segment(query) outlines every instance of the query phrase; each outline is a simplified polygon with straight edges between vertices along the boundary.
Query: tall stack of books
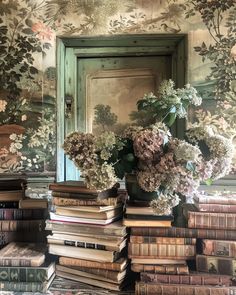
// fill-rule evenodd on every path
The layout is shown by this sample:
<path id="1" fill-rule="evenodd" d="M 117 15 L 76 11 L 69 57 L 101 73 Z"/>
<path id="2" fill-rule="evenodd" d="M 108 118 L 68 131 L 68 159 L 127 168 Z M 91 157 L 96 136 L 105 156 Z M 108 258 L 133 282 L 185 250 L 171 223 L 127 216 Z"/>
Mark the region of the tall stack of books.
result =
<path id="1" fill-rule="evenodd" d="M 45 261 L 46 244 L 39 244 L 31 243 L 18 243 L 12 242 L 0 250 L 0 292 L 2 295 L 2 291 L 21 292 L 46 292 L 53 280 L 55 275 L 55 263 Z"/>
<path id="2" fill-rule="evenodd" d="M 60 256 L 59 263 L 56 267 L 56 272 L 58 276 L 75 280 L 84 283 L 113 290 L 120 290 L 126 283 L 127 266 L 126 251 L 126 227 L 122 225 L 121 219 L 123 215 L 123 206 L 122 197 L 118 195 L 117 187 L 104 191 L 100 192 L 86 188 L 83 183 L 76 181 L 68 181 L 49 185 L 52 192 L 54 208 L 54 212 L 49 213 L 51 220 L 47 221 L 46 229 L 51 230 L 52 234 L 48 236 L 49 253 Z"/>
<path id="3" fill-rule="evenodd" d="M 47 203 L 44 199 L 44 206 L 40 205 L 41 206 L 35 205 L 35 202 L 29 206 L 28 201 L 25 197 L 25 191 L 27 184 L 26 179 L 20 179 L 0 178 L 0 248 L 7 244 L 13 241 L 24 242 L 46 242 L 46 236 L 44 231 L 45 225 L 45 221 L 48 216 L 48 212 Z"/>

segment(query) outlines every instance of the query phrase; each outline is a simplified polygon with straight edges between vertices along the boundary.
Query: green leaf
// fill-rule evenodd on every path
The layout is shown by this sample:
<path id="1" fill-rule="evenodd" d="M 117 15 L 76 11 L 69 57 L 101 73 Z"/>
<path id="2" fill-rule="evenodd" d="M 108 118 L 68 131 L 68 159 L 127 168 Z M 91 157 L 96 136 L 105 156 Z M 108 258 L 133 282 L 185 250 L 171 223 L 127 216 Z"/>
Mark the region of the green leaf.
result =
<path id="1" fill-rule="evenodd" d="M 164 118 L 164 124 L 165 122 L 168 127 L 172 126 L 176 119 L 176 113 L 169 113 L 167 117 L 166 118 L 165 120 Z"/>
<path id="2" fill-rule="evenodd" d="M 212 185 L 213 181 L 210 177 L 209 179 L 205 180 L 205 184 L 209 186 Z"/>
<path id="3" fill-rule="evenodd" d="M 195 170 L 195 166 L 191 161 L 187 161 L 186 168 L 188 170 L 194 172 Z"/>
<path id="4" fill-rule="evenodd" d="M 26 34 L 27 34 L 27 35 L 35 33 L 29 28 L 26 28 L 21 31 Z"/>

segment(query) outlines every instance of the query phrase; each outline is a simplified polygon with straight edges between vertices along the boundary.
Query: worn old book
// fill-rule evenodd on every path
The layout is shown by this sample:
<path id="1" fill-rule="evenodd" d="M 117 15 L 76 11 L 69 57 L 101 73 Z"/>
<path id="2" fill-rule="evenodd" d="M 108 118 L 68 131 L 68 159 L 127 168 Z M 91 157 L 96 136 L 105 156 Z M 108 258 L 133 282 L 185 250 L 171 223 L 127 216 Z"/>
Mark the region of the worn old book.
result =
<path id="1" fill-rule="evenodd" d="M 128 264 L 128 260 L 125 258 L 120 258 L 114 262 L 103 262 L 93 261 L 81 259 L 65 257 L 61 256 L 63 257 L 59 257 L 59 264 L 64 266 L 71 267 L 83 267 L 97 269 L 103 269 L 112 271 L 116 271 L 121 272 L 126 268 Z"/>
<path id="2" fill-rule="evenodd" d="M 3 208 L 5 209 L 0 209 L 0 220 L 33 220 L 46 219 L 48 215 L 48 213 L 47 209 L 20 209 L 16 208 L 12 209 Z"/>
<path id="3" fill-rule="evenodd" d="M 25 282 L 5 281 L 0 281 L 0 289 L 1 291 L 20 292 L 31 292 L 35 295 L 38 291 L 39 292 L 43 293 L 47 291 L 53 280 L 55 276 L 55 274 L 52 274 L 52 275 L 48 281 L 40 282 L 32 282 L 34 281 Z"/>
<path id="4" fill-rule="evenodd" d="M 82 224 L 67 222 L 59 221 L 47 220 L 46 223 L 46 230 L 58 231 L 66 233 L 87 234 L 100 235 L 104 235 L 104 236 L 108 235 L 117 236 L 125 236 L 127 233 L 126 227 L 124 225 L 123 226 L 121 221 L 113 222 L 112 223 L 105 226 L 101 225 L 90 224 L 88 228 L 88 224 Z"/>
<path id="5" fill-rule="evenodd" d="M 45 227 L 45 221 L 44 219 L 42 220 L 0 220 L 0 231 L 4 231 L 2 232 L 9 231 L 39 231 L 43 231 Z"/>
<path id="6" fill-rule="evenodd" d="M 152 221 L 150 220 L 159 221 L 173 221 L 174 219 L 175 218 L 171 215 L 155 215 L 137 214 L 126 214 L 124 215 L 125 219 L 129 220 L 133 220 L 133 219 L 142 221 L 145 220 Z"/>
<path id="7" fill-rule="evenodd" d="M 92 239 L 89 239 L 89 237 L 74 236 L 66 235 L 67 234 L 60 235 L 52 234 L 54 235 L 49 235 L 47 238 L 48 243 L 51 244 L 65 245 L 78 247 L 83 248 L 94 249 L 112 251 L 116 251 L 120 252 L 126 245 L 126 239 L 124 239 L 119 243 L 114 244 L 108 240 L 103 240 L 102 243 L 94 243 Z"/>
<path id="8" fill-rule="evenodd" d="M 216 193 L 211 195 L 209 194 L 207 195 L 205 194 L 197 196 L 194 196 L 194 200 L 198 203 L 207 204 L 223 204 L 232 205 L 236 205 L 236 194 L 234 193 L 229 193 L 219 192 L 221 193 Z"/>
<path id="9" fill-rule="evenodd" d="M 12 242 L 0 250 L 0 265 L 3 266 L 40 266 L 44 263 L 45 259 L 46 246 L 45 244 L 25 243 L 16 242 Z"/>
<path id="10" fill-rule="evenodd" d="M 127 204 L 126 209 L 126 214 L 130 214 L 147 215 L 154 215 L 153 209 L 152 208 L 147 206 L 148 207 L 141 206 L 143 207 L 139 206 L 134 206 Z"/>
<path id="11" fill-rule="evenodd" d="M 16 202 L 24 198 L 24 190 L 9 190 L 7 191 L 0 191 L 0 201 L 8 202 L 12 201 L 10 202 Z"/>
<path id="12" fill-rule="evenodd" d="M 75 193 L 79 194 L 79 198 L 84 199 L 97 199 L 95 198 L 102 199 L 112 197 L 116 197 L 118 193 L 118 185 L 115 186 L 109 189 L 102 191 L 98 191 L 94 189 L 90 189 L 86 187 L 85 183 L 84 183 L 80 181 L 65 181 L 61 182 L 53 183 L 49 185 L 49 189 L 53 191 L 69 193 Z M 65 196 L 66 195 L 62 196 L 65 197 Z"/>
<path id="13" fill-rule="evenodd" d="M 113 210 L 123 207 L 123 204 L 121 203 L 119 203 L 115 205 L 107 205 L 85 206 L 55 206 L 56 209 L 60 209 L 72 210 L 78 212 L 95 213 L 102 213 Z"/>
<path id="14" fill-rule="evenodd" d="M 88 259 L 96 261 L 105 262 L 113 262 L 121 256 L 120 252 L 94 249 L 86 248 L 82 248 L 70 246 L 61 245 L 53 244 L 49 244 L 49 253 L 53 254 L 54 255 L 72 257 L 70 258 Z"/>
<path id="15" fill-rule="evenodd" d="M 147 257 L 148 258 L 165 258 L 172 259 L 170 258 L 179 259 L 191 259 L 195 258 L 196 250 L 196 249 L 195 245 L 185 245 L 163 244 L 146 244 L 130 243 L 129 242 L 128 247 L 129 258 L 139 257 L 139 256 L 143 258 Z"/>
<path id="16" fill-rule="evenodd" d="M 230 286 L 232 287 L 218 286 L 211 286 L 207 285 L 203 286 L 188 285 L 180 284 L 182 285 L 172 284 L 147 283 L 143 282 L 139 281 L 141 282 L 136 282 L 135 289 L 135 294 L 138 295 L 178 295 L 182 294 L 187 295 L 236 295 L 236 287 Z"/>
<path id="17" fill-rule="evenodd" d="M 156 274 L 144 272 L 143 271 L 140 275 L 141 282 L 142 281 L 147 283 L 149 282 L 153 283 L 166 284 L 176 284 L 197 285 L 203 285 L 224 286 L 231 286 L 233 285 L 232 276 L 220 275 L 211 274 L 199 273 L 191 273 L 188 275 L 182 275 Z"/>
<path id="18" fill-rule="evenodd" d="M 161 237 L 143 236 L 135 236 L 131 235 L 130 237 L 130 241 L 131 243 L 146 244 L 148 243 L 153 244 L 168 244 L 185 245 L 195 245 L 196 243 L 196 238 L 187 238 L 169 237 Z"/>
<path id="19" fill-rule="evenodd" d="M 123 219 L 123 224 L 128 227 L 162 227 L 171 227 L 171 220 L 149 220 L 145 219 L 143 220 L 127 219 Z"/>
<path id="20" fill-rule="evenodd" d="M 108 270 L 101 269 L 97 269 L 91 268 L 93 269 L 74 267 L 67 267 L 59 265 L 56 265 L 56 271 L 61 271 L 66 273 L 80 276 L 98 280 L 101 281 L 107 282 L 120 284 L 124 279 L 126 274 L 127 274 L 127 269 L 126 269 L 121 272 L 116 272 Z"/>
<path id="21" fill-rule="evenodd" d="M 22 282 L 44 282 L 49 280 L 55 271 L 55 263 L 53 262 L 47 262 L 42 265 L 43 266 L 33 267 L 24 267 L 8 266 L 0 267 L 0 281 Z"/>
<path id="22" fill-rule="evenodd" d="M 89 277 L 85 277 L 78 275 L 72 274 L 65 272 L 57 270 L 56 273 L 57 276 L 60 277 L 80 282 L 94 286 L 104 288 L 102 289 L 107 289 L 116 291 L 120 291 L 127 283 L 126 282 L 122 282 L 122 284 L 113 283 L 101 281 L 96 279 L 93 279 Z"/>
<path id="23" fill-rule="evenodd" d="M 236 259 L 215 256 L 197 255 L 196 258 L 196 265 L 197 271 L 217 274 L 228 275 L 234 276 L 235 274 Z"/>
<path id="24" fill-rule="evenodd" d="M 216 240 L 202 239 L 200 244 L 201 246 L 201 254 L 213 256 L 222 256 L 227 257 L 236 258 L 236 241 L 232 241 Z"/>
<path id="25" fill-rule="evenodd" d="M 236 213 L 236 203 L 235 205 L 221 204 L 209 204 L 199 203 L 195 203 L 196 209 L 197 207 L 199 211 L 204 212 L 208 212 L 225 213 Z"/>
<path id="26" fill-rule="evenodd" d="M 31 231 L 30 234 L 27 230 L 26 232 L 22 231 L 19 232 L 15 231 L 9 231 L 7 232 L 0 232 L 0 246 L 1 248 L 11 242 L 33 242 L 46 243 L 46 237 L 47 233 L 44 231 L 38 232 L 40 231 Z"/>
<path id="27" fill-rule="evenodd" d="M 134 272 L 140 272 L 157 273 L 161 274 L 182 275 L 188 275 L 189 273 L 189 269 L 187 265 L 178 265 L 180 264 L 172 265 L 154 265 L 136 264 L 132 264 L 131 266 L 131 270 Z"/>
<path id="28" fill-rule="evenodd" d="M 55 213 L 51 212 L 50 213 L 50 219 L 54 221 L 58 221 L 74 223 L 80 224 L 89 224 L 102 225 L 106 225 L 111 223 L 114 221 L 121 219 L 122 215 L 122 212 L 118 213 L 114 216 L 108 219 L 98 219 L 74 217 L 63 215 L 59 215 Z"/>
<path id="29" fill-rule="evenodd" d="M 189 213 L 188 211 L 188 227 L 191 228 L 204 228 L 215 229 L 234 230 L 236 227 L 236 214 L 224 213 L 218 213 L 198 212 L 194 212 L 190 211 Z"/>
<path id="30" fill-rule="evenodd" d="M 132 259 L 131 263 L 133 264 L 137 264 L 154 265 L 177 265 L 175 264 L 182 265 L 186 265 L 186 259 L 182 258 L 183 259 L 163 258 L 154 258 L 144 257 L 146 258 L 140 257 L 132 257 Z"/>
<path id="31" fill-rule="evenodd" d="M 236 232 L 235 230 L 213 229 L 202 229 L 174 227 L 168 227 L 170 228 L 162 227 L 151 228 L 147 227 L 137 227 L 135 228 L 131 228 L 131 235 L 138 236 L 151 236 L 166 237 L 164 236 L 171 237 L 176 237 L 203 238 L 210 239 L 231 240 L 236 240 Z"/>
<path id="32" fill-rule="evenodd" d="M 0 177 L 0 191 L 5 191 L 20 190 L 25 189 L 27 185 L 27 180 L 24 178 L 5 178 Z"/>
<path id="33" fill-rule="evenodd" d="M 19 208 L 25 209 L 29 209 L 42 208 L 47 209 L 48 207 L 48 201 L 45 199 L 41 199 L 25 198 L 27 199 L 23 199 L 19 201 Z"/>
<path id="34" fill-rule="evenodd" d="M 120 196 L 114 198 L 110 197 L 106 199 L 91 200 L 85 199 L 79 199 L 71 197 L 66 198 L 62 196 L 58 196 L 59 192 L 52 192 L 52 197 L 53 195 L 52 201 L 53 205 L 60 206 L 115 206 L 121 202 L 122 202 L 122 199 L 118 197 Z M 60 195 L 62 194 L 61 192 Z"/>
<path id="35" fill-rule="evenodd" d="M 19 201 L 0 201 L 0 207 L 1 209 L 6 208 L 19 208 Z"/>
<path id="36" fill-rule="evenodd" d="M 57 206 L 55 209 L 55 211 L 56 215 L 60 215 L 64 216 L 89 219 L 108 220 L 113 218 L 117 216 L 122 214 L 123 210 L 124 209 L 120 206 L 117 207 L 112 209 L 99 212 L 92 212 L 82 211 L 81 212 L 80 207 L 73 206 L 75 207 L 61 207 Z"/>

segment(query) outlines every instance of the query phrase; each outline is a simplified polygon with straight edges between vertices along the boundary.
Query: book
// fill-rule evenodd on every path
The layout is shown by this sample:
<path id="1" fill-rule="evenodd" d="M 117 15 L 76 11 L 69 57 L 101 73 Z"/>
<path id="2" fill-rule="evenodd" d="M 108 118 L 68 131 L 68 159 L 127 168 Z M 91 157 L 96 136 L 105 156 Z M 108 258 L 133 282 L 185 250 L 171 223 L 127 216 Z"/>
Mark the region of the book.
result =
<path id="1" fill-rule="evenodd" d="M 123 210 L 124 209 L 120 206 L 116 208 L 113 209 L 100 212 L 93 212 L 79 211 L 80 207 L 58 207 L 58 205 L 55 209 L 55 214 L 64 216 L 80 218 L 96 219 L 101 220 L 106 220 L 111 219 L 117 216 L 122 214 Z"/>
<path id="2" fill-rule="evenodd" d="M 0 201 L 0 206 L 1 210 L 3 208 L 18 208 L 19 206 L 19 201 Z"/>
<path id="3" fill-rule="evenodd" d="M 133 264 L 137 264 L 154 265 L 177 265 L 175 264 L 182 265 L 186 265 L 186 259 L 182 258 L 184 259 L 162 258 L 154 258 L 144 257 L 146 258 L 140 257 L 132 257 L 132 259 L 131 263 Z"/>
<path id="4" fill-rule="evenodd" d="M 191 228 L 204 228 L 215 229 L 234 230 L 236 226 L 236 214 L 224 213 L 216 213 L 198 212 L 194 212 L 190 211 L 189 213 L 188 211 L 188 227 Z"/>
<path id="5" fill-rule="evenodd" d="M 75 181 L 69 180 L 67 181 L 59 182 L 50 184 L 49 187 L 50 190 L 55 191 L 69 193 L 75 193 L 79 194 L 79 198 L 92 199 L 97 199 L 95 198 L 102 199 L 112 197 L 116 197 L 118 192 L 118 185 L 115 186 L 109 189 L 102 191 L 98 191 L 94 189 L 90 189 L 86 187 L 85 183 L 84 183 L 80 181 Z"/>
<path id="6" fill-rule="evenodd" d="M 117 272 L 101 269 L 103 270 L 97 269 L 90 269 L 86 268 L 84 269 L 76 267 L 67 267 L 59 265 L 56 265 L 56 271 L 60 271 L 75 275 L 76 275 L 89 278 L 94 279 L 101 281 L 113 283 L 117 283 L 117 284 L 121 283 L 124 279 L 127 272 L 127 268 L 121 272 Z"/>
<path id="7" fill-rule="evenodd" d="M 73 237 L 65 235 L 64 234 L 62 238 L 60 235 L 54 236 L 56 235 L 49 235 L 47 238 L 48 243 L 51 244 L 65 245 L 77 247 L 82 248 L 94 249 L 112 251 L 116 251 L 120 252 L 126 245 L 126 239 L 124 239 L 121 243 L 114 245 L 106 241 L 103 242 L 103 244 L 99 243 L 94 243 L 91 241 L 86 237 L 77 237 L 75 236 Z"/>
<path id="8" fill-rule="evenodd" d="M 44 231 L 39 232 L 37 231 L 30 232 L 30 235 L 28 231 L 24 232 L 15 232 L 17 231 L 12 232 L 8 231 L 9 232 L 0 232 L 0 246 L 1 248 L 11 242 L 37 242 L 46 243 L 46 237 L 47 233 Z"/>
<path id="9" fill-rule="evenodd" d="M 2 178 L 0 176 L 0 191 L 4 191 L 23 190 L 26 188 L 27 184 L 27 180 L 24 178 L 4 178 L 6 177 Z"/>
<path id="10" fill-rule="evenodd" d="M 137 206 L 132 206 L 128 204 L 126 207 L 126 214 L 131 214 L 148 215 L 154 215 L 153 209 L 151 207 Z"/>
<path id="11" fill-rule="evenodd" d="M 48 201 L 45 199 L 40 199 L 26 198 L 28 199 L 23 199 L 19 201 L 19 208 L 25 209 L 29 209 L 42 208 L 47 209 L 48 207 Z"/>
<path id="12" fill-rule="evenodd" d="M 129 242 L 128 247 L 129 258 L 138 257 L 143 258 L 147 257 L 148 258 L 165 258 L 172 259 L 170 258 L 179 259 L 195 259 L 196 249 L 195 245 L 189 245 L 159 244 L 144 244 L 130 243 Z"/>
<path id="13" fill-rule="evenodd" d="M 109 224 L 121 218 L 121 213 L 117 213 L 119 214 L 115 216 L 108 219 L 103 220 L 99 219 L 85 218 L 74 217 L 62 215 L 59 215 L 52 212 L 50 212 L 50 219 L 54 221 L 58 221 L 74 223 L 90 224 L 103 225 Z"/>
<path id="14" fill-rule="evenodd" d="M 44 219 L 42 220 L 0 220 L 0 231 L 4 232 L 9 231 L 28 231 L 33 232 L 31 231 L 36 231 L 40 232 L 44 230 L 45 226 L 45 221 Z"/>
<path id="15" fill-rule="evenodd" d="M 179 264 L 173 265 L 154 265 L 136 264 L 132 264 L 131 266 L 131 270 L 134 272 L 145 272 L 152 273 L 169 274 L 176 275 L 174 274 L 188 275 L 189 273 L 189 269 L 187 265 L 177 265 Z"/>
<path id="16" fill-rule="evenodd" d="M 135 289 L 135 294 L 138 295 L 178 295 L 182 294 L 187 295 L 236 295 L 236 287 L 214 286 L 207 286 L 209 285 L 202 286 L 188 285 L 180 284 L 182 285 L 172 284 L 163 284 L 147 283 L 143 282 L 139 281 L 141 282 L 136 282 Z"/>
<path id="17" fill-rule="evenodd" d="M 102 213 L 113 210 L 120 208 L 123 206 L 122 203 L 118 203 L 117 205 L 101 206 L 100 205 L 96 206 L 61 206 L 55 206 L 56 209 L 61 209 L 72 210 L 77 212 L 96 213 Z"/>
<path id="18" fill-rule="evenodd" d="M 171 220 L 143 220 L 127 219 L 123 219 L 123 225 L 127 226 L 128 227 L 148 227 L 171 227 Z"/>
<path id="19" fill-rule="evenodd" d="M 194 201 L 198 203 L 207 204 L 219 204 L 232 205 L 236 205 L 236 197 L 235 199 L 236 194 L 234 193 L 229 193 L 219 192 L 221 193 L 216 193 L 212 195 L 208 194 L 209 195 L 202 195 L 194 196 Z"/>
<path id="20" fill-rule="evenodd" d="M 131 235 L 130 237 L 130 241 L 131 243 L 146 244 L 167 244 L 186 245 L 195 245 L 196 243 L 196 238 L 187 238 L 169 237 L 161 237 L 143 236 L 135 236 Z"/>
<path id="21" fill-rule="evenodd" d="M 24 190 L 9 190 L 7 191 L 0 191 L 0 201 L 9 202 L 16 202 L 24 198 Z"/>
<path id="22" fill-rule="evenodd" d="M 114 222 L 105 226 L 92 224 L 88 226 L 85 224 L 81 224 L 58 221 L 47 220 L 46 223 L 46 230 L 65 232 L 81 234 L 100 235 L 104 235 L 104 236 L 108 235 L 117 236 L 125 236 L 127 233 L 126 227 L 124 225 L 123 226 L 121 221 Z"/>
<path id="23" fill-rule="evenodd" d="M 212 256 L 222 256 L 227 257 L 236 258 L 236 241 L 232 241 L 216 240 L 202 239 L 201 242 L 201 253 L 198 254 L 202 254 Z"/>
<path id="24" fill-rule="evenodd" d="M 216 256 L 196 255 L 196 267 L 197 271 L 210 273 L 226 275 L 235 276 L 236 271 L 235 273 L 236 267 L 235 269 L 236 263 L 236 259 L 222 257 Z"/>
<path id="25" fill-rule="evenodd" d="M 172 215 L 156 215 L 134 214 L 126 214 L 124 215 L 125 219 L 130 220 L 137 220 L 144 221 L 142 220 L 148 221 L 152 220 L 157 221 L 174 221 L 174 219 Z"/>
<path id="26" fill-rule="evenodd" d="M 198 209 L 199 211 L 204 212 L 208 212 L 225 213 L 236 213 L 236 203 L 235 205 L 221 204 L 209 204 L 199 203 L 195 203 L 195 205 Z"/>
<path id="27" fill-rule="evenodd" d="M 12 242 L 0 250 L 0 266 L 40 266 L 44 263 L 45 259 L 45 257 L 46 245 L 42 244 L 28 243 Z"/>
<path id="28" fill-rule="evenodd" d="M 72 257 L 70 258 L 88 259 L 96 261 L 105 262 L 113 262 L 120 257 L 120 253 L 115 251 L 110 251 L 93 249 L 81 248 L 77 247 L 60 245 L 54 244 L 49 244 L 49 253 L 53 254 L 54 255 Z"/>
<path id="29" fill-rule="evenodd" d="M 47 262 L 41 266 L 35 267 L 19 267 L 11 266 L 13 267 L 8 266 L 0 267 L 0 281 L 22 282 L 44 282 L 50 279 L 50 278 L 53 274 L 55 271 L 55 263 L 53 262 Z"/>
<path id="30" fill-rule="evenodd" d="M 193 228 L 173 227 L 168 227 L 170 228 L 162 227 L 151 228 L 147 227 L 138 227 L 134 228 L 131 228 L 131 235 L 138 236 L 152 236 L 157 237 L 155 236 L 164 237 L 176 237 L 203 238 L 210 239 L 229 240 L 236 240 L 236 232 L 235 230 L 213 229 L 197 229 Z"/>
<path id="31" fill-rule="evenodd" d="M 63 197 L 61 192 L 52 192 L 52 197 L 53 195 L 52 201 L 53 205 L 60 206 L 115 206 L 121 202 L 121 200 L 119 197 L 119 196 L 114 198 L 110 197 L 106 199 L 90 200 L 86 199 L 82 199 L 68 198 Z"/>
<path id="32" fill-rule="evenodd" d="M 232 276 L 219 275 L 199 273 L 191 273 L 188 275 L 182 275 L 156 274 L 144 272 L 141 272 L 140 277 L 141 281 L 144 282 L 149 283 L 147 282 L 162 284 L 179 284 L 196 285 L 200 285 L 227 286 L 231 286 L 233 285 Z"/>
<path id="33" fill-rule="evenodd" d="M 15 209 L 3 208 L 5 209 L 0 209 L 0 220 L 29 220 L 46 219 L 48 215 L 48 211 L 44 209 Z"/>
<path id="34" fill-rule="evenodd" d="M 70 267 L 74 267 L 74 266 L 98 269 L 103 269 L 112 271 L 116 271 L 120 272 L 124 270 L 127 266 L 128 262 L 126 258 L 120 258 L 114 262 L 102 262 L 86 260 L 74 258 L 65 257 L 61 256 L 63 257 L 59 257 L 59 264 L 65 266 Z"/>

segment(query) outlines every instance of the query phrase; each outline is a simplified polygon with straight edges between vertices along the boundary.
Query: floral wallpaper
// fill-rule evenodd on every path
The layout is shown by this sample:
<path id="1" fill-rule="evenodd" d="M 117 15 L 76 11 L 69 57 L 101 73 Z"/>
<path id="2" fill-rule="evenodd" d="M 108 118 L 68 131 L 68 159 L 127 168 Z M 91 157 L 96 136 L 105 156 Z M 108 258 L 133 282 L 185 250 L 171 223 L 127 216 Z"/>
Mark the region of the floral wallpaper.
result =
<path id="1" fill-rule="evenodd" d="M 203 97 L 204 102 L 201 108 L 189 111 L 189 123 L 197 121 L 203 124 L 212 123 L 219 132 L 236 139 L 236 5 L 235 0 L 195 0 L 191 1 L 171 0 L 45 0 L 1 0 L 0 5 L 0 173 L 19 173 L 23 172 L 47 174 L 55 172 L 56 135 L 55 116 L 56 94 L 56 36 L 100 35 L 146 33 L 187 33 L 189 38 L 188 75 L 188 82 L 197 88 Z"/>

